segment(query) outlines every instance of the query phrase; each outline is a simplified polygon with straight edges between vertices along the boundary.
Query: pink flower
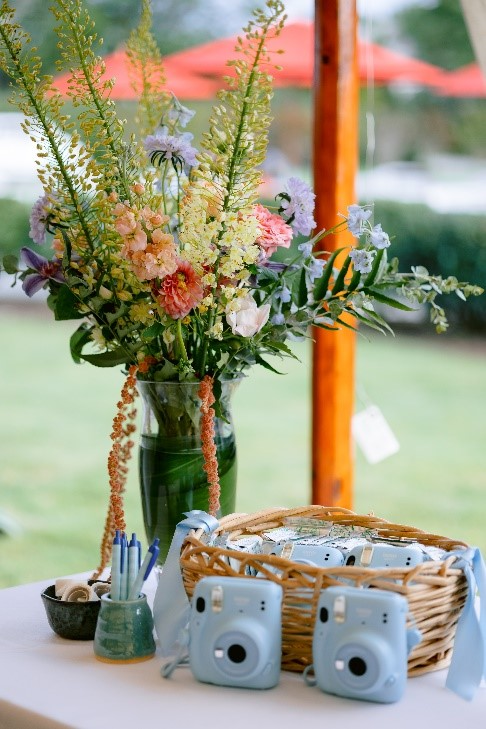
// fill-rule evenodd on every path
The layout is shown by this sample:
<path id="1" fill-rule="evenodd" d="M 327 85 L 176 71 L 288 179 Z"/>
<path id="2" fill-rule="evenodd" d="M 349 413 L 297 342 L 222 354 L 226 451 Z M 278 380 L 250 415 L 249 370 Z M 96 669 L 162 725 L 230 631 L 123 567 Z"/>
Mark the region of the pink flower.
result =
<path id="1" fill-rule="evenodd" d="M 260 204 L 256 204 L 253 208 L 253 213 L 257 219 L 260 230 L 260 234 L 255 243 L 260 246 L 265 258 L 269 258 L 279 247 L 289 248 L 291 243 L 293 233 L 291 227 L 283 221 L 279 215 L 272 214 L 269 210 Z"/>
<path id="2" fill-rule="evenodd" d="M 253 295 L 249 294 L 240 300 L 240 309 L 237 311 L 229 311 L 226 316 L 227 323 L 231 327 L 232 333 L 245 337 L 249 337 L 253 336 L 261 330 L 268 320 L 271 307 L 268 303 L 258 307 Z"/>
<path id="3" fill-rule="evenodd" d="M 172 274 L 165 277 L 162 282 L 160 287 L 156 292 L 156 297 L 158 302 L 168 315 L 174 319 L 180 319 L 185 317 L 202 299 L 204 295 L 204 291 L 202 283 L 192 267 L 187 261 L 179 260 L 177 270 Z"/>

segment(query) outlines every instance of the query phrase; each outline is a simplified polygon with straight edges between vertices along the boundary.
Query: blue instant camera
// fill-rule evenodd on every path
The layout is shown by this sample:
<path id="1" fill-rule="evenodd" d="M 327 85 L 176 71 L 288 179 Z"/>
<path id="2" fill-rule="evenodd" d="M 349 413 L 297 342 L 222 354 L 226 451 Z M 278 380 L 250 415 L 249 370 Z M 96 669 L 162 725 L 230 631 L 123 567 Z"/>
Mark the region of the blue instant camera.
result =
<path id="1" fill-rule="evenodd" d="M 406 629 L 406 619 L 408 608 L 407 600 L 399 594 L 371 588 L 341 587 L 331 587 L 322 591 L 319 599 L 313 641 L 313 664 L 316 684 L 324 692 L 350 698 L 386 703 L 399 701 L 404 691 L 407 675 L 407 660 L 410 650 L 422 639 L 418 629 Z"/>
<path id="2" fill-rule="evenodd" d="M 189 655 L 190 667 L 195 678 L 200 681 L 225 686 L 265 689 L 273 687 L 279 682 L 281 658 L 281 618 L 282 586 L 270 581 L 231 577 L 220 577 L 213 576 L 201 579 L 196 586 L 191 605 Z"/>
<path id="3" fill-rule="evenodd" d="M 380 543 L 368 543 L 354 548 L 346 555 L 346 565 L 363 567 L 368 568 L 403 568 L 416 566 L 424 561 L 424 554 L 418 547 L 412 546 L 398 546 Z"/>
<path id="4" fill-rule="evenodd" d="M 341 551 L 335 547 L 331 547 L 325 544 L 300 544 L 292 542 L 285 542 L 287 543 L 275 545 L 269 553 L 270 554 L 282 557 L 297 563 L 321 568 L 326 567 L 337 567 L 344 564 L 344 557 Z"/>

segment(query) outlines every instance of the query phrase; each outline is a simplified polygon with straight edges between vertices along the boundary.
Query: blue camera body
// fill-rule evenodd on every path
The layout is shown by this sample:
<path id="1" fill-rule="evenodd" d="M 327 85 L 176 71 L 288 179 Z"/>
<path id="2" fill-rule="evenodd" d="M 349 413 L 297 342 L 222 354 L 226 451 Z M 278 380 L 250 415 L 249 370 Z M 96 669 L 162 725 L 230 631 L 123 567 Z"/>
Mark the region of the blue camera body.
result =
<path id="1" fill-rule="evenodd" d="M 401 697 L 405 687 L 407 675 L 407 658 L 411 648 L 421 640 L 419 630 L 406 630 L 407 601 L 403 596 L 388 591 L 350 587 L 332 587 L 322 591 L 319 599 L 313 641 L 313 663 L 316 682 L 321 691 L 345 697 L 384 703 L 397 702 Z"/>
<path id="2" fill-rule="evenodd" d="M 201 579 L 196 586 L 191 605 L 189 659 L 193 675 L 198 681 L 225 686 L 264 689 L 274 687 L 279 682 L 281 659 L 281 605 L 283 592 L 281 586 L 270 581 L 231 577 L 220 577 L 212 576 Z"/>
<path id="3" fill-rule="evenodd" d="M 412 546 L 398 546 L 379 543 L 375 544 L 370 543 L 354 547 L 346 556 L 346 565 L 351 566 L 356 566 L 368 568 L 400 568 L 413 567 L 424 562 L 424 556 L 422 552 L 419 548 Z"/>
<path id="4" fill-rule="evenodd" d="M 344 557 L 341 551 L 335 547 L 331 547 L 325 544 L 300 544 L 292 542 L 275 545 L 269 553 L 270 554 L 285 558 L 297 563 L 321 568 L 326 567 L 337 567 L 344 565 Z"/>

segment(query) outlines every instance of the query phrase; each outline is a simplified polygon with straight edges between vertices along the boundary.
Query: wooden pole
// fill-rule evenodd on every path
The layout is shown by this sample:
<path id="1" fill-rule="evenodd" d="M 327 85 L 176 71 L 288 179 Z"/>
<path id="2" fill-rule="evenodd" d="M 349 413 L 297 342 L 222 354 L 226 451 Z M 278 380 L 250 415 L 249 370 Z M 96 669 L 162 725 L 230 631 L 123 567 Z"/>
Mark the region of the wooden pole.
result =
<path id="1" fill-rule="evenodd" d="M 315 57 L 314 110 L 314 187 L 316 194 L 316 212 L 317 230 L 331 227 L 340 220 L 338 213 L 346 213 L 348 205 L 355 203 L 355 179 L 357 164 L 358 136 L 358 104 L 357 17 L 355 0 L 315 0 Z M 348 329 L 332 332 L 314 328 L 313 333 L 312 384 L 312 503 L 353 508 L 353 458 L 351 432 L 351 419 L 354 407 L 355 369 L 355 334 Z M 322 242 L 322 248 L 328 251 L 354 243 L 349 232 L 325 238 Z"/>

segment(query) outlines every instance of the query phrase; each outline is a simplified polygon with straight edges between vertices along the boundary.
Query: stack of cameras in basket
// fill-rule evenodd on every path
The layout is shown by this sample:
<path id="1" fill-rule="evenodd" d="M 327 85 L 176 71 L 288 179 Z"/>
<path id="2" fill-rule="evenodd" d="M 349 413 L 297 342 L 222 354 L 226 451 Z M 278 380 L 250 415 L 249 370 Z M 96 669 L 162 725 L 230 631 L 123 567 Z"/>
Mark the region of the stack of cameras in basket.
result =
<path id="1" fill-rule="evenodd" d="M 289 531 L 274 530 L 273 538 L 246 536 L 224 545 L 240 552 L 271 554 L 282 557 L 260 571 L 248 567 L 245 574 L 260 578 L 207 576 L 197 583 L 191 606 L 189 661 L 194 677 L 200 681 L 225 686 L 265 689 L 277 686 L 280 675 L 281 649 L 281 608 L 283 589 L 276 579 L 265 579 L 269 568 L 273 575 L 288 574 L 283 559 L 298 563 L 302 572 L 306 566 L 330 567 L 411 568 L 427 560 L 442 558 L 446 552 L 408 541 L 392 544 L 381 542 L 375 534 L 343 536 L 326 541 L 321 537 L 300 537 L 294 542 L 289 541 Z M 359 588 L 343 582 L 342 586 L 323 588 L 318 601 L 312 646 L 313 666 L 305 671 L 306 684 L 318 686 L 323 692 L 354 699 L 385 703 L 396 702 L 401 698 L 406 684 L 408 654 L 422 638 L 417 628 L 407 626 L 408 604 L 406 598 L 395 592 L 372 588 Z M 239 560 L 235 558 L 233 566 L 238 571 Z"/>

